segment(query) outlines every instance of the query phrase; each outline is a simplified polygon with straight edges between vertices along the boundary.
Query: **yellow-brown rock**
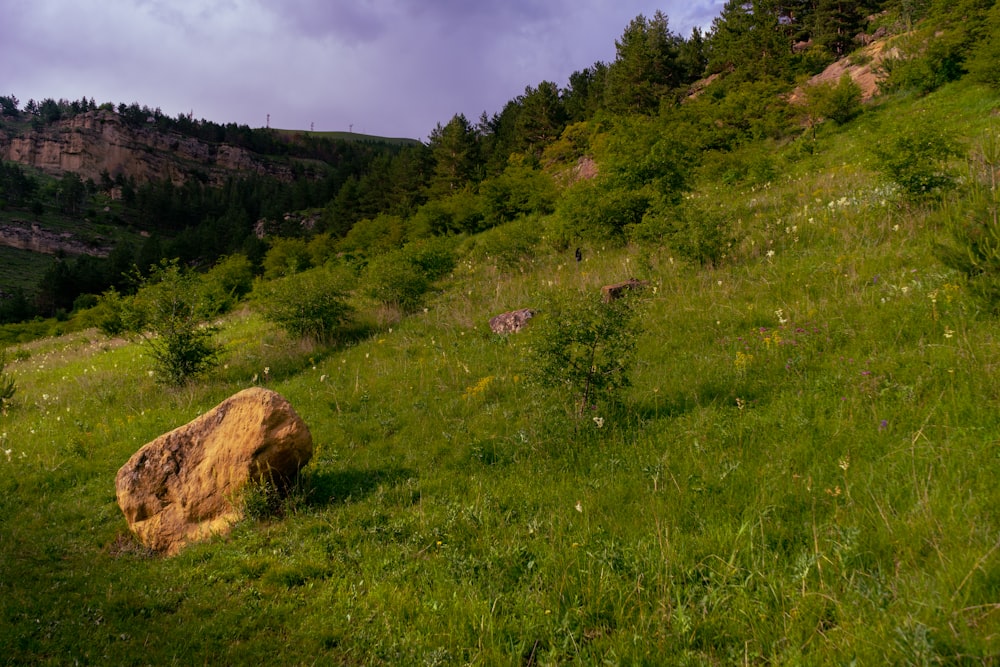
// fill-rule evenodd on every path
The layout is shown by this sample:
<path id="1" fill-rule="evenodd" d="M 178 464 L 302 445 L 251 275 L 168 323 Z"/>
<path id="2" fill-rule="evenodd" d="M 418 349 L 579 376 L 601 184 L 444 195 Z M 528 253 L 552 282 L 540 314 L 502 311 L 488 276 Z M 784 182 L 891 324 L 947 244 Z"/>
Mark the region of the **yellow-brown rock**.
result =
<path id="1" fill-rule="evenodd" d="M 269 481 L 281 487 L 292 480 L 312 456 L 312 438 L 307 426 L 283 397 L 268 389 L 252 388 L 238 393 L 188 424 L 163 435 L 139 449 L 118 472 L 116 479 L 117 499 L 130 528 L 147 547 L 167 555 L 174 555 L 187 544 L 228 532 L 232 525 L 242 518 L 241 497 L 249 482 Z"/>

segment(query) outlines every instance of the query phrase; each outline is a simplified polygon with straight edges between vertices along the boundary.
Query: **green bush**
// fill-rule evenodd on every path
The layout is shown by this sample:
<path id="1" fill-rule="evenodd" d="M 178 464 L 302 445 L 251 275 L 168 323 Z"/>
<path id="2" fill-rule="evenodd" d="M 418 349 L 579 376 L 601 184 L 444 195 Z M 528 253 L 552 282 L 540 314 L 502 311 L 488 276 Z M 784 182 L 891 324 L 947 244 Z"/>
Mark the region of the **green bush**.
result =
<path id="1" fill-rule="evenodd" d="M 253 267 L 245 255 L 237 254 L 221 258 L 202 278 L 205 299 L 210 303 L 214 304 L 220 313 L 230 311 L 244 297 L 251 292 L 253 285 Z"/>
<path id="2" fill-rule="evenodd" d="M 642 297 L 631 289 L 621 298 L 605 303 L 598 292 L 551 295 L 541 310 L 541 315 L 532 324 L 529 363 L 525 373 L 538 385 L 556 389 L 573 398 L 575 416 L 582 417 L 587 409 L 601 401 L 620 402 L 620 391 L 630 385 L 630 375 L 635 359 L 636 343 L 640 330 L 638 304 Z"/>
<path id="3" fill-rule="evenodd" d="M 651 207 L 641 223 L 631 230 L 633 240 L 666 244 L 679 255 L 701 266 L 716 266 L 725 259 L 735 240 L 730 218 L 723 212 L 705 206 L 686 202 L 681 206 L 663 205 Z"/>
<path id="4" fill-rule="evenodd" d="M 278 238 L 273 239 L 263 261 L 264 276 L 268 279 L 289 275 L 303 271 L 311 266 L 311 257 L 307 242 L 298 238 Z"/>
<path id="5" fill-rule="evenodd" d="M 259 303 L 265 319 L 276 324 L 293 336 L 312 339 L 321 342 L 331 342 L 341 327 L 351 319 L 352 309 L 345 299 L 350 278 L 346 270 L 319 268 L 262 284 Z"/>
<path id="6" fill-rule="evenodd" d="M 902 189 L 903 193 L 911 199 L 924 199 L 938 196 L 954 183 L 954 176 L 949 166 L 949 160 L 958 154 L 958 147 L 951 138 L 931 125 L 929 121 L 920 121 L 911 125 L 901 124 L 902 129 L 884 137 L 875 144 L 873 152 L 877 168 Z"/>
<path id="7" fill-rule="evenodd" d="M 176 261 L 164 261 L 152 267 L 148 277 L 141 280 L 136 294 L 123 302 L 123 328 L 140 336 L 151 353 L 159 379 L 165 383 L 180 385 L 192 378 L 208 371 L 217 364 L 221 350 L 213 340 L 215 327 L 204 323 L 218 313 L 218 306 L 206 300 L 202 281 L 198 275 L 180 267 Z"/>
<path id="8" fill-rule="evenodd" d="M 650 204 L 651 196 L 645 192 L 616 186 L 607 179 L 597 179 L 579 183 L 567 191 L 557 207 L 557 232 L 569 242 L 580 240 L 624 242 L 626 228 L 641 222 Z"/>
<path id="9" fill-rule="evenodd" d="M 406 312 L 415 310 L 422 304 L 424 296 L 430 287 L 430 280 L 410 260 L 402 249 L 380 255 L 371 261 L 366 268 L 364 280 L 367 294 L 380 303 L 395 306 Z"/>
<path id="10" fill-rule="evenodd" d="M 438 237 L 440 238 L 422 239 L 411 242 L 404 247 L 403 253 L 407 260 L 429 280 L 434 281 L 446 276 L 454 269 L 457 260 L 455 252 L 456 243 L 452 238 Z"/>
<path id="11" fill-rule="evenodd" d="M 823 119 L 829 119 L 840 125 L 848 122 L 862 112 L 862 89 L 846 72 L 836 84 L 828 83 L 821 83 L 806 89 L 807 107 L 809 114 L 814 120 Z"/>
<path id="12" fill-rule="evenodd" d="M 5 372 L 7 361 L 6 350 L 0 348 L 0 413 L 5 413 L 13 397 L 16 393 L 16 384 L 14 379 L 10 374 Z"/>
<path id="13" fill-rule="evenodd" d="M 492 262 L 501 270 L 511 269 L 534 257 L 541 239 L 541 226 L 538 217 L 531 216 L 496 227 L 475 237 L 475 244 L 471 251 L 471 256 L 478 261 Z"/>

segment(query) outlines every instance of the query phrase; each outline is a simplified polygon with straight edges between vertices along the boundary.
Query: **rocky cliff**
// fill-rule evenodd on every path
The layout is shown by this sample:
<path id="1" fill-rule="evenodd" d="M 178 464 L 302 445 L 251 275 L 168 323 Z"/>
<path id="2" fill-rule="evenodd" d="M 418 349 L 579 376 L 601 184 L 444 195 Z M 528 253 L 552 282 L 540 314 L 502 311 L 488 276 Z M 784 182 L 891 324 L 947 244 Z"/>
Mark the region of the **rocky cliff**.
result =
<path id="1" fill-rule="evenodd" d="M 134 128 L 126 125 L 116 113 L 106 110 L 96 110 L 35 130 L 14 131 L 11 127 L 0 129 L 0 159 L 27 165 L 57 176 L 69 172 L 97 181 L 105 170 L 113 178 L 121 175 L 143 181 L 167 178 L 179 185 L 196 174 L 217 185 L 234 172 L 268 174 L 282 178 L 290 178 L 292 172 L 286 165 L 278 165 L 244 149 L 224 144 L 213 144 L 172 132 L 165 132 L 154 128 Z"/>

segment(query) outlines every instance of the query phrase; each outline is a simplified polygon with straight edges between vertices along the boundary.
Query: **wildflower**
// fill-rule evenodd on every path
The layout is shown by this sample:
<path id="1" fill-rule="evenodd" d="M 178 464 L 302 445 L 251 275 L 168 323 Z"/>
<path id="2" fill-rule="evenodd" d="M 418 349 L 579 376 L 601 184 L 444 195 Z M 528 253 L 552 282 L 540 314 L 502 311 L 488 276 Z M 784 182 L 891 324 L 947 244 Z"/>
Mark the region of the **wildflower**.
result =
<path id="1" fill-rule="evenodd" d="M 12 451 L 11 449 L 5 449 L 4 452 L 9 463 L 11 461 L 11 457 Z"/>
<path id="2" fill-rule="evenodd" d="M 325 382 L 328 376 L 326 374 L 322 374 L 320 380 L 321 383 Z"/>
<path id="3" fill-rule="evenodd" d="M 265 367 L 264 370 L 264 376 L 266 377 L 268 376 L 270 371 L 269 367 Z"/>
<path id="4" fill-rule="evenodd" d="M 847 471 L 850 465 L 850 454 L 846 455 L 838 461 L 838 467 L 845 472 Z"/>
<path id="5" fill-rule="evenodd" d="M 775 254 L 775 250 L 771 249 L 767 251 L 767 257 L 769 258 L 773 258 Z"/>
<path id="6" fill-rule="evenodd" d="M 593 418 L 594 423 L 596 424 L 597 428 L 602 428 L 604 424 L 604 420 L 603 418 L 598 416 Z"/>
<path id="7" fill-rule="evenodd" d="M 945 327 L 944 336 L 949 339 L 953 337 L 954 333 L 955 332 L 949 328 L 951 327 Z"/>
<path id="8" fill-rule="evenodd" d="M 879 431 L 884 431 L 887 429 L 888 425 L 888 421 L 884 419 L 882 419 L 879 425 Z"/>
<path id="9" fill-rule="evenodd" d="M 582 502 L 578 500 L 576 503 L 575 507 L 576 511 L 580 512 L 581 514 L 583 511 Z"/>

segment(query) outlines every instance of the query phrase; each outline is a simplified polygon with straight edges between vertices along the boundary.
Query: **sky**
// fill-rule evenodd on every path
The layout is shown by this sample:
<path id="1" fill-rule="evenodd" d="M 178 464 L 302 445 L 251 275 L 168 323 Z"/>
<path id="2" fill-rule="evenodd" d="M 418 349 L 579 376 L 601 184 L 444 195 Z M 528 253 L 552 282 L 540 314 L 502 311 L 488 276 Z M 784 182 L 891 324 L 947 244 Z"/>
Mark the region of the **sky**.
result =
<path id="1" fill-rule="evenodd" d="M 146 105 L 173 117 L 185 113 L 216 122 L 300 130 L 343 131 L 426 140 L 437 124 L 445 124 L 459 112 L 475 124 L 484 111 L 491 116 L 529 87 L 548 80 L 564 88 L 572 72 L 615 59 L 615 43 L 633 18 L 663 12 L 672 31 L 686 38 L 696 26 L 707 30 L 724 5 L 724 0 L 281 0 L 0 0 L 0 94 L 17 96 L 22 106 L 30 99 L 59 98 Z"/>

